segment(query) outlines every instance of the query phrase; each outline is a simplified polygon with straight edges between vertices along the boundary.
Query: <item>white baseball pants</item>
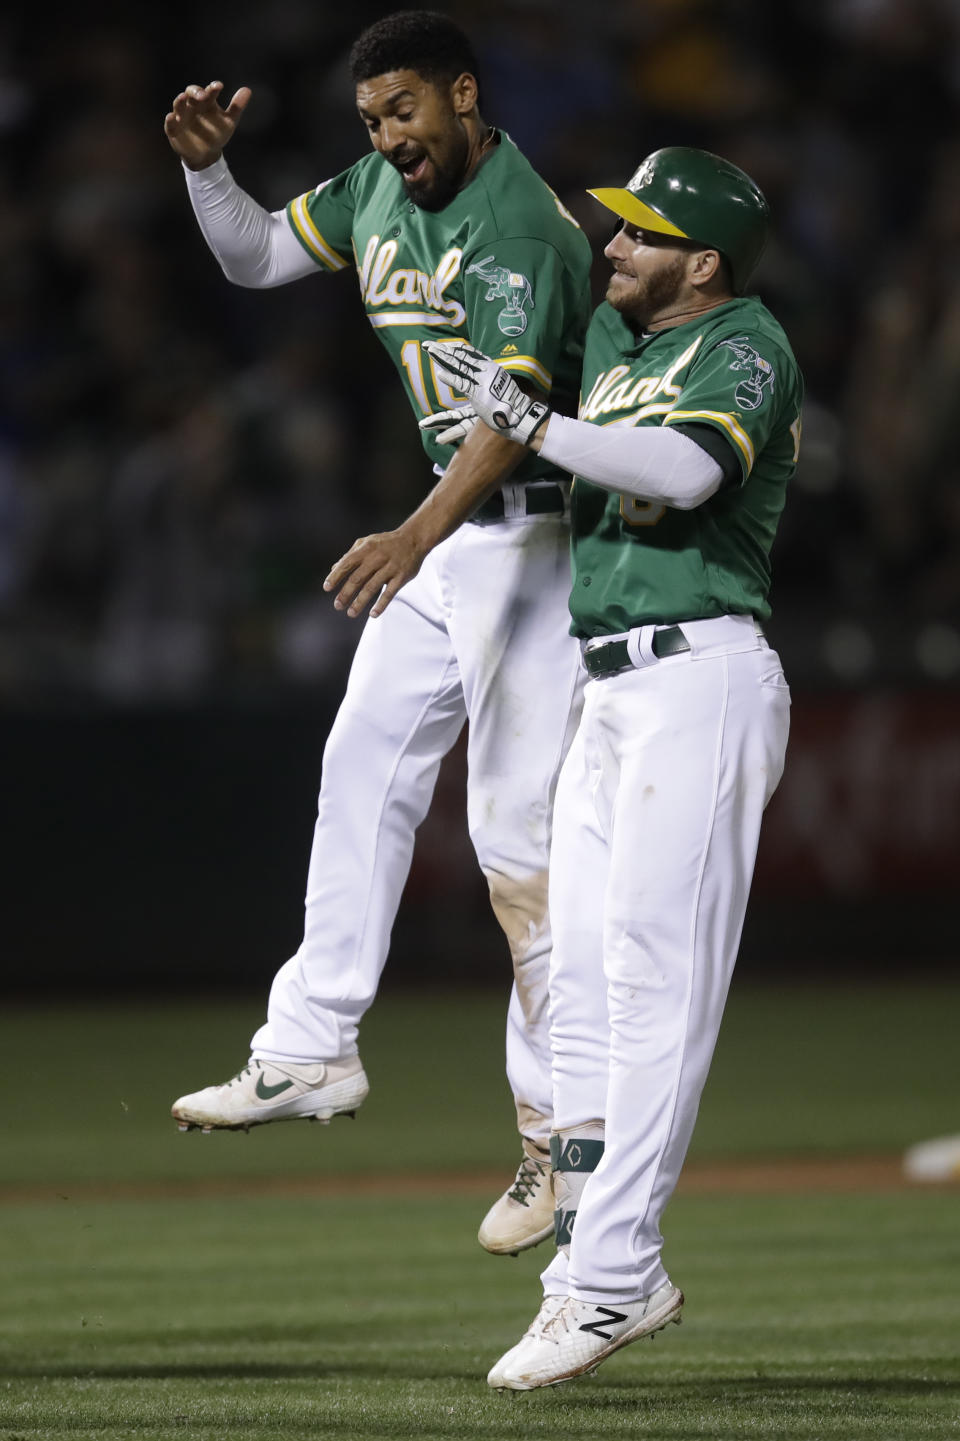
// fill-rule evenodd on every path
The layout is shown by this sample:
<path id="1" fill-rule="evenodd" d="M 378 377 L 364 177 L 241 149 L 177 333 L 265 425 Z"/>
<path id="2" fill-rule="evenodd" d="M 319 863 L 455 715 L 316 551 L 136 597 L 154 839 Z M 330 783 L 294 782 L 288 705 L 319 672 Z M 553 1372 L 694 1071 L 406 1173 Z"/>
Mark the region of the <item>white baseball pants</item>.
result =
<path id="1" fill-rule="evenodd" d="M 548 857 L 556 780 L 579 716 L 583 676 L 577 643 L 569 634 L 569 528 L 561 514 L 466 524 L 428 556 L 419 574 L 400 591 L 382 616 L 364 625 L 344 698 L 325 747 L 318 814 L 308 874 L 304 939 L 296 954 L 279 971 L 272 986 L 266 1023 L 252 1038 L 252 1053 L 263 1059 L 310 1061 L 356 1054 L 358 1024 L 374 998 L 412 856 L 415 830 L 427 812 L 441 762 L 468 719 L 468 822 L 470 834 L 512 957 L 515 977 L 507 1022 L 507 1074 L 517 1105 L 520 1132 L 542 1146 L 548 1145 L 552 1111 L 547 996 L 551 934 L 547 908 Z M 450 974 L 457 973 L 456 936 L 451 936 Z"/>
<path id="2" fill-rule="evenodd" d="M 648 664 L 587 682 L 582 721 L 560 776 L 555 810 L 550 895 L 554 948 L 550 979 L 555 1128 L 565 1132 L 605 1118 L 605 1150 L 579 1198 L 568 1257 L 560 1251 L 543 1276 L 545 1290 L 603 1304 L 647 1297 L 668 1279 L 661 1260 L 660 1217 L 678 1181 L 711 1062 L 741 935 L 763 813 L 782 773 L 789 726 L 789 692 L 779 660 L 747 617 L 727 617 L 681 625 L 692 651 L 656 660 L 650 651 L 651 626 L 636 634 Z"/>

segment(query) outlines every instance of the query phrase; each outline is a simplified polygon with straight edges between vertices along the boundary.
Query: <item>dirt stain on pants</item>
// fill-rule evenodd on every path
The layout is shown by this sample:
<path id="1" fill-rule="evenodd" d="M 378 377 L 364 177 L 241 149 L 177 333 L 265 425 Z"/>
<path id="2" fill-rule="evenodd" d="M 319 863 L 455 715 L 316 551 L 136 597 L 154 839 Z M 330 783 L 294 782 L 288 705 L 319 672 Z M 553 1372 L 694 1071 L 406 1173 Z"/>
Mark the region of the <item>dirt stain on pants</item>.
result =
<path id="1" fill-rule="evenodd" d="M 518 880 L 499 873 L 486 872 L 492 909 L 506 937 L 512 960 L 517 999 L 522 1013 L 530 1064 L 549 1074 L 548 976 L 551 939 L 548 911 L 548 873 L 545 869 Z M 515 1094 L 519 1131 L 523 1137 L 538 1136 L 544 1129 L 544 1111 L 520 1094 Z M 534 1148 L 543 1154 L 542 1139 Z"/>

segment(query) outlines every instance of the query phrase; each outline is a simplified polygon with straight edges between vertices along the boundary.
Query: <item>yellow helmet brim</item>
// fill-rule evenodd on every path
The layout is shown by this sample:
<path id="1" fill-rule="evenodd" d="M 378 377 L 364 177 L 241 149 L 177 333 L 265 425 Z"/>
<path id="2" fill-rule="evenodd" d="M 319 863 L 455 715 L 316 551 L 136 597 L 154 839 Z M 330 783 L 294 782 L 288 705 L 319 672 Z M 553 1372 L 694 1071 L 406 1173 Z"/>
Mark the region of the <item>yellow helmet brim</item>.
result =
<path id="1" fill-rule="evenodd" d="M 664 218 L 645 204 L 631 191 L 625 188 L 598 188 L 587 192 L 607 208 L 639 229 L 684 239 L 692 239 L 687 233 Z"/>

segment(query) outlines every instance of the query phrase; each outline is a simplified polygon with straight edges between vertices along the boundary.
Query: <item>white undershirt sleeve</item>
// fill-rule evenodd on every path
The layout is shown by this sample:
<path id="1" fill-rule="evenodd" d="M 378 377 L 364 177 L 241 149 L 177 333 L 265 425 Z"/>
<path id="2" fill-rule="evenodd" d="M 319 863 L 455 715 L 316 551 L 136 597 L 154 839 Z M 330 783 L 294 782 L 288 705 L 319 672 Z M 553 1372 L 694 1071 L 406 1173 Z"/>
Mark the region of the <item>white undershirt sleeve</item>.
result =
<path id="1" fill-rule="evenodd" d="M 603 427 L 554 414 L 549 419 L 540 452 L 541 457 L 608 490 L 627 493 L 646 500 L 657 501 L 681 510 L 692 509 L 718 491 L 724 477 L 720 464 L 690 437 L 666 426 L 637 427 L 618 424 Z"/>
<path id="2" fill-rule="evenodd" d="M 228 279 L 238 285 L 250 288 L 270 288 L 304 277 L 321 269 L 301 246 L 287 220 L 285 211 L 268 212 L 237 185 L 222 156 L 212 165 L 198 172 L 183 166 L 191 203 L 204 238 Z"/>

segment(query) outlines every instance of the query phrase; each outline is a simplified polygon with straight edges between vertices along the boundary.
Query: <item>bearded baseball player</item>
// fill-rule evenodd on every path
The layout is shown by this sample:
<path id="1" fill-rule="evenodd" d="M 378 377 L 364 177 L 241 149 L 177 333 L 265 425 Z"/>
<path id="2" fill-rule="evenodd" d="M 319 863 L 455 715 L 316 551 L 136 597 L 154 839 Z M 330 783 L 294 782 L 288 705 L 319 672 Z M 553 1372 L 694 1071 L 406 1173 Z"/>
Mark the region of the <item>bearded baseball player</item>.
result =
<path id="1" fill-rule="evenodd" d="M 558 1253 L 543 1275 L 545 1300 L 531 1328 L 488 1374 L 491 1387 L 527 1390 L 589 1373 L 618 1348 L 680 1320 L 683 1297 L 663 1267 L 660 1223 L 686 1154 L 715 1044 L 740 939 L 764 809 L 782 773 L 789 725 L 789 693 L 780 662 L 760 628 L 769 614 L 770 550 L 798 452 L 803 381 L 783 330 L 759 299 L 742 295 L 768 235 L 768 204 L 750 177 L 724 160 L 698 149 L 666 148 L 648 156 L 625 187 L 590 192 L 623 221 L 605 253 L 614 266 L 608 289 L 588 331 L 579 419 L 568 419 L 525 396 L 497 363 L 464 345 L 434 352 L 443 376 L 468 396 L 481 421 L 574 474 L 571 614 L 588 676 L 582 722 L 562 770 L 555 808 L 550 890 L 554 943 L 550 988 L 555 1127 L 552 1139 Z"/>
<path id="2" fill-rule="evenodd" d="M 418 827 L 428 808 L 441 762 L 469 718 L 468 828 L 513 960 L 515 978 L 507 1018 L 507 1068 L 525 1154 L 514 1182 L 487 1214 L 478 1239 L 492 1253 L 515 1253 L 551 1235 L 553 1207 L 548 1149 L 552 1118 L 546 994 L 551 935 L 547 909 L 548 844 L 556 779 L 578 717 L 583 692 L 578 647 L 568 631 L 570 476 L 516 442 L 477 426 L 453 454 L 428 431 L 421 438 L 439 480 L 419 509 L 395 531 L 363 537 L 332 569 L 324 585 L 350 617 L 373 605 L 357 648 L 343 703 L 328 739 L 308 878 L 303 942 L 273 981 L 265 1024 L 253 1036 L 250 1062 L 231 1080 L 179 1098 L 172 1110 L 182 1129 L 245 1129 L 265 1122 L 353 1114 L 369 1090 L 358 1052 L 358 1027 L 377 990 Z M 220 83 L 188 86 L 173 102 L 164 130 L 183 163 L 189 195 L 204 237 L 230 281 L 259 289 L 355 267 L 367 320 L 393 359 L 417 420 L 445 410 L 459 400 L 424 347 L 429 338 L 441 349 L 463 339 L 496 356 L 530 393 L 575 406 L 589 303 L 590 246 L 576 223 L 508 137 L 480 118 L 475 56 L 464 33 L 439 13 L 412 10 L 388 16 L 361 34 L 350 55 L 358 111 L 373 153 L 270 214 L 236 184 L 222 155 L 252 95 L 245 87 L 222 107 Z M 456 938 L 451 936 L 450 972 L 457 975 Z"/>

